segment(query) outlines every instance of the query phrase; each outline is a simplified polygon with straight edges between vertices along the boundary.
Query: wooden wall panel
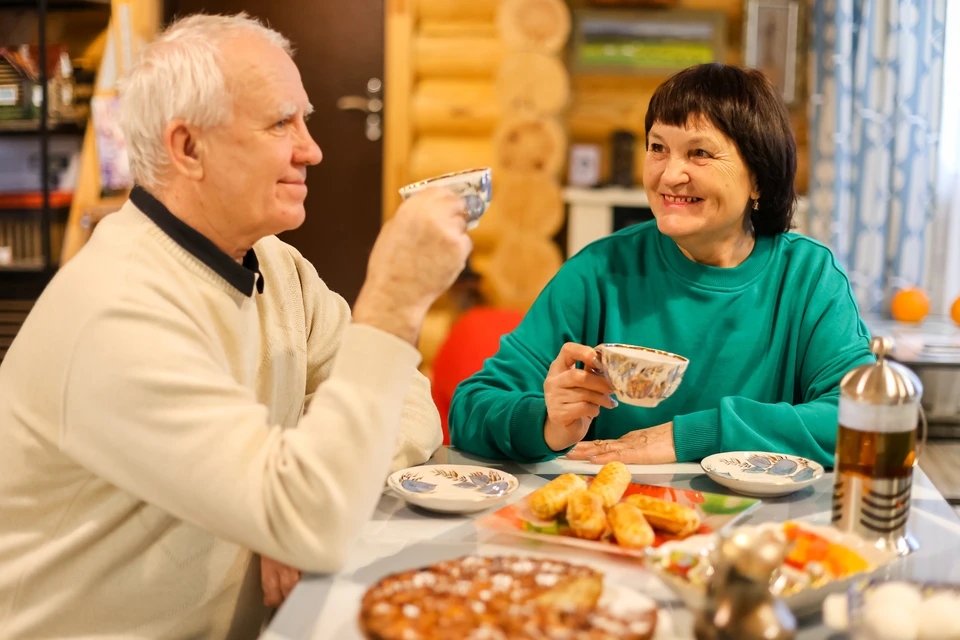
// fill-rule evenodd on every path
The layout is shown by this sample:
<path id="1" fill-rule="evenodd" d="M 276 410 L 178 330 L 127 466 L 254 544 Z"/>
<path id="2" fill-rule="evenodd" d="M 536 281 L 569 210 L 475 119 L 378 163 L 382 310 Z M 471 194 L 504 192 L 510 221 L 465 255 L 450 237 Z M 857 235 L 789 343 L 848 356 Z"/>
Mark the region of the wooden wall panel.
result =
<path id="1" fill-rule="evenodd" d="M 409 169 L 406 179 L 409 183 L 452 171 L 494 165 L 493 145 L 489 136 L 419 136 L 411 148 L 409 159 Z"/>
<path id="2" fill-rule="evenodd" d="M 505 54 L 503 43 L 494 36 L 435 36 L 418 34 L 414 42 L 414 73 L 419 78 L 433 77 L 458 78 L 490 78 L 494 77 Z"/>
<path id="3" fill-rule="evenodd" d="M 477 136 L 490 135 L 495 128 L 500 117 L 500 108 L 496 97 L 494 83 L 486 79 L 438 79 L 430 78 L 417 82 L 411 101 L 412 123 L 415 135 L 458 135 Z"/>
<path id="4" fill-rule="evenodd" d="M 432 23 L 490 23 L 494 21 L 500 0 L 414 0 L 415 9 L 420 26 Z"/>
<path id="5" fill-rule="evenodd" d="M 408 0 L 385 0 L 385 14 L 384 31 L 385 45 L 384 68 L 384 96 L 385 100 L 382 178 L 382 216 L 385 221 L 393 214 L 400 202 L 398 190 L 408 182 L 408 164 L 411 151 L 413 135 L 410 108 L 410 99 L 414 82 L 413 44 L 414 30 L 414 17 Z"/>

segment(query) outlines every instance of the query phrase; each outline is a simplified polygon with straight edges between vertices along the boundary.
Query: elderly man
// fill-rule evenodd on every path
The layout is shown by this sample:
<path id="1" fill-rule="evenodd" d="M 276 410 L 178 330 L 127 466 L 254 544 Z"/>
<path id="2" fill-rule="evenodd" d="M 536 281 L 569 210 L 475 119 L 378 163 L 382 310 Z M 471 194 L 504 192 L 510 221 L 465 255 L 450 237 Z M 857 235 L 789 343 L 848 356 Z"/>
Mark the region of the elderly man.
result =
<path id="1" fill-rule="evenodd" d="M 423 462 L 438 446 L 441 436 L 426 380 L 416 372 L 418 329 L 430 304 L 456 279 L 470 250 L 462 201 L 448 191 L 427 191 L 405 203 L 377 240 L 353 315 L 296 250 L 273 237 L 303 222 L 306 166 L 320 163 L 321 153 L 304 125 L 311 108 L 285 38 L 243 16 L 193 16 L 176 23 L 149 46 L 123 86 L 122 121 L 138 186 L 125 206 L 100 224 L 87 247 L 53 279 L 22 328 L 0 371 L 0 638 L 53 637 L 231 638 L 257 636 L 265 614 L 257 553 L 302 570 L 329 572 L 340 567 L 349 543 L 373 512 L 389 468 Z M 277 591 L 277 564 L 268 562 L 264 584 Z"/>

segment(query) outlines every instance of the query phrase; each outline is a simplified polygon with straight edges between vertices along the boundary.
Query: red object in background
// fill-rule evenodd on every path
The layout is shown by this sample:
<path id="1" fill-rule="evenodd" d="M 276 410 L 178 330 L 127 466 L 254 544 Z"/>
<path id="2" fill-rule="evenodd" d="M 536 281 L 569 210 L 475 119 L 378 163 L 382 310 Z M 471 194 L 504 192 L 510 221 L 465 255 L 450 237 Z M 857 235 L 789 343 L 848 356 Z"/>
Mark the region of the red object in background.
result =
<path id="1" fill-rule="evenodd" d="M 41 192 L 24 192 L 20 193 L 10 193 L 0 194 L 0 209 L 42 209 L 43 205 L 43 197 Z M 49 206 L 54 209 L 59 208 L 65 208 L 71 205 L 74 192 L 56 191 L 49 192 Z"/>
<path id="2" fill-rule="evenodd" d="M 456 320 L 434 359 L 433 364 L 432 397 L 440 413 L 443 432 L 443 444 L 449 444 L 448 414 L 453 395 L 457 385 L 481 369 L 484 361 L 498 351 L 501 336 L 511 332 L 518 326 L 523 317 L 520 312 L 504 309 L 478 306 L 467 311 Z"/>

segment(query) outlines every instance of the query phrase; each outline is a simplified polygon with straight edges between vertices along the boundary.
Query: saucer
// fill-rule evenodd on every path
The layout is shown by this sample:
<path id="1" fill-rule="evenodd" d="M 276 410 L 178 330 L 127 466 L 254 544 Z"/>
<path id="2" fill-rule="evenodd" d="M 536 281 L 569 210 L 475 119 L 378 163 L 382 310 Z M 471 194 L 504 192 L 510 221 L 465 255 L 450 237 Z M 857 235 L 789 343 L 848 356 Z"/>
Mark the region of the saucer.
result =
<path id="1" fill-rule="evenodd" d="M 808 486 L 824 475 L 824 468 L 816 462 L 802 457 L 784 454 L 750 451 L 740 451 L 714 454 L 702 460 L 701 466 L 712 480 L 740 494 L 756 497 L 771 497 L 788 495 Z"/>
<path id="2" fill-rule="evenodd" d="M 391 490 L 409 503 L 431 511 L 447 513 L 470 513 L 484 510 L 500 504 L 520 486 L 517 477 L 499 470 L 479 466 L 442 464 L 419 466 L 397 471 L 389 477 L 387 483 Z"/>

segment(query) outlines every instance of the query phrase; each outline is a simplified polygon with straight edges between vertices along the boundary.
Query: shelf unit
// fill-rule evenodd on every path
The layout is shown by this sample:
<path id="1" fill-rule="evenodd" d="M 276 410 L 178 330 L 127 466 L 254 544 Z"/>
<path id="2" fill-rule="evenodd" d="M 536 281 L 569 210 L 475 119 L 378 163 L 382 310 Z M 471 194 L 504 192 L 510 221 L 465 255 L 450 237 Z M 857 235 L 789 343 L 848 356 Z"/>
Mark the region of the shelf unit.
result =
<path id="1" fill-rule="evenodd" d="M 94 9 L 109 11 L 112 0 L 0 0 L 0 18 L 6 12 L 16 10 L 31 10 L 36 12 L 37 26 L 38 80 L 41 90 L 41 101 L 38 120 L 28 121 L 0 121 L 0 138 L 37 136 L 38 142 L 41 203 L 39 209 L 0 209 L 0 219 L 10 220 L 17 216 L 39 216 L 42 264 L 17 264 L 0 266 L 0 300 L 32 300 L 38 296 L 55 272 L 59 262 L 55 254 L 60 248 L 53 248 L 53 224 L 60 222 L 54 219 L 63 209 L 54 210 L 51 206 L 50 163 L 50 151 L 51 135 L 84 135 L 85 127 L 76 123 L 49 123 L 47 26 L 50 12 L 71 11 Z M 67 222 L 65 210 L 62 221 L 65 227 Z"/>

